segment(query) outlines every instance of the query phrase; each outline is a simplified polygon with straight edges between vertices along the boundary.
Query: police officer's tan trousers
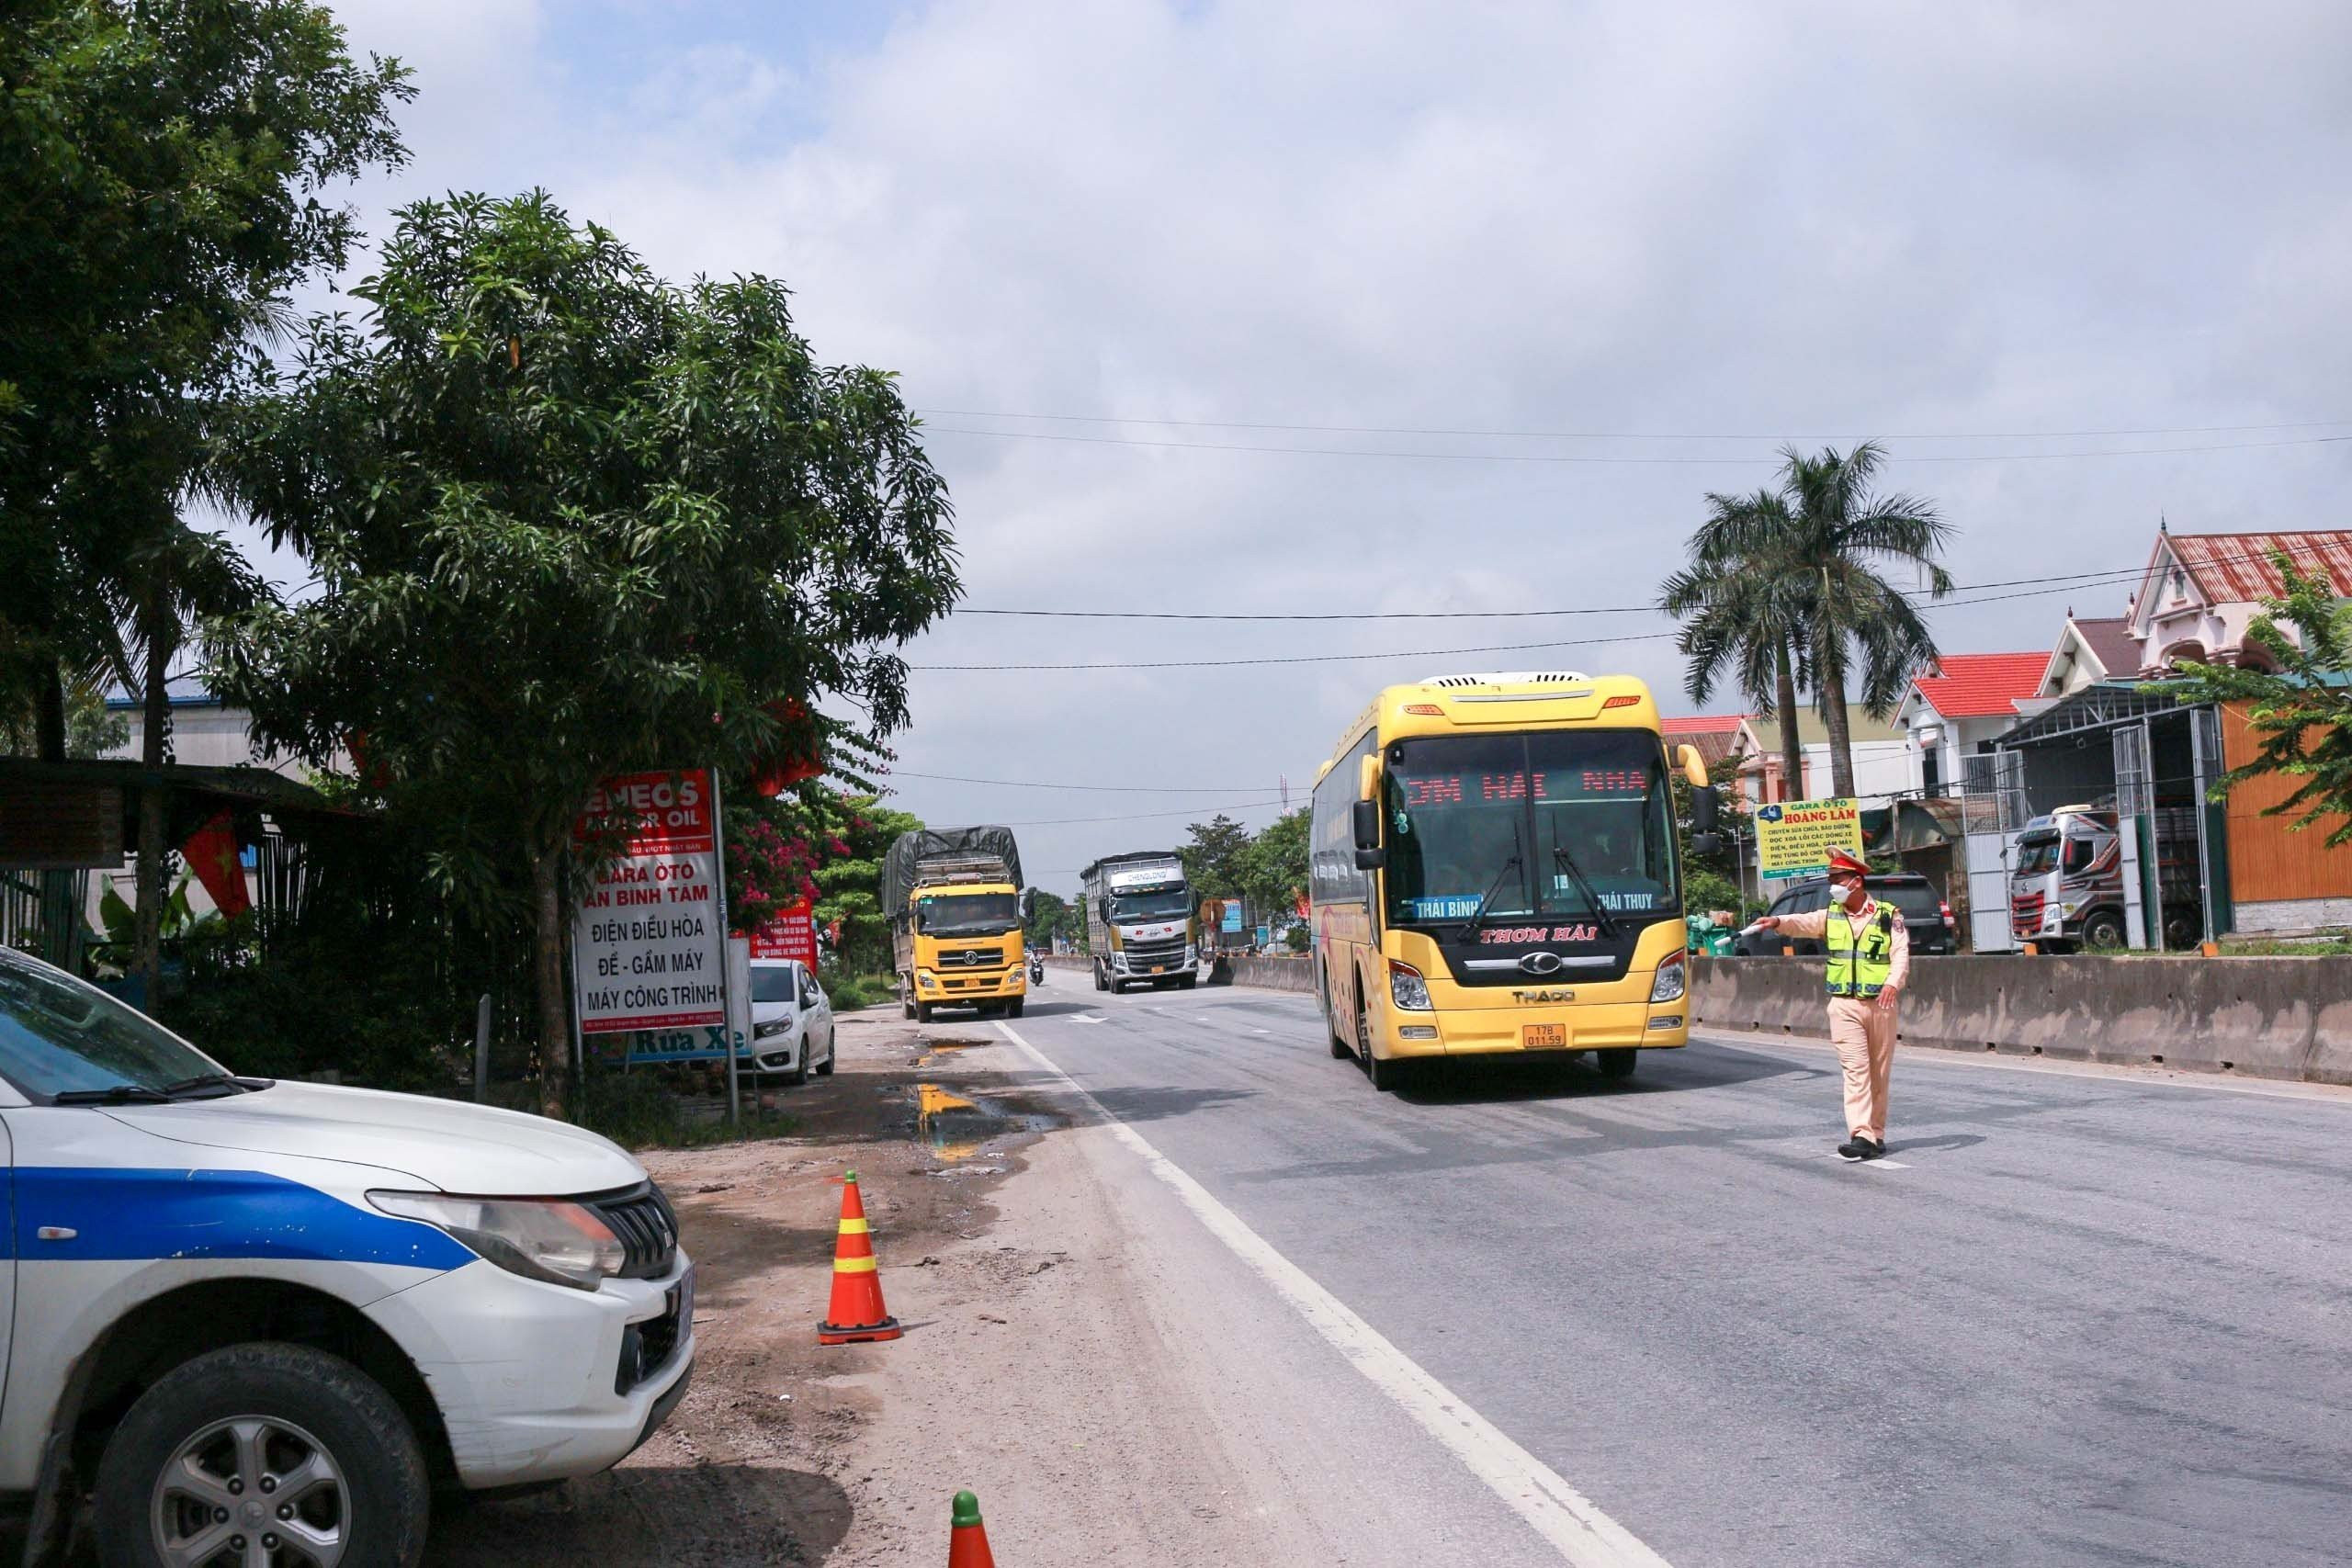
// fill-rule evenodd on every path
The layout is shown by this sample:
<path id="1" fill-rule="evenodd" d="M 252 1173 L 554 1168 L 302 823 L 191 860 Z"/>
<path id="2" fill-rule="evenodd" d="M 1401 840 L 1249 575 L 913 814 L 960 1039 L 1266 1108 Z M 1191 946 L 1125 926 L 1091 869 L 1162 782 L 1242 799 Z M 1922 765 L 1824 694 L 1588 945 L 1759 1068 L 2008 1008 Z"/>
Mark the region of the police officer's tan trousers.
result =
<path id="1" fill-rule="evenodd" d="M 1897 1021 L 1896 1012 L 1882 1009 L 1875 998 L 1834 997 L 1828 999 L 1829 1032 L 1842 1067 L 1846 1119 L 1849 1131 L 1883 1142 Z"/>

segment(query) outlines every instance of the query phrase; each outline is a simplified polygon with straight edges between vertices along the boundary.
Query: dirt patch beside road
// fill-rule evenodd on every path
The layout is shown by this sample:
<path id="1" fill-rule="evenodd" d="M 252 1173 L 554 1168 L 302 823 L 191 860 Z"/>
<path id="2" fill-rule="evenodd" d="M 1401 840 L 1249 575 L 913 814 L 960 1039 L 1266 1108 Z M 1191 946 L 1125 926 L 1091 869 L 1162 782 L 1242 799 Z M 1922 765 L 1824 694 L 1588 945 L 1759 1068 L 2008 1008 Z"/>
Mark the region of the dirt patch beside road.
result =
<path id="1" fill-rule="evenodd" d="M 1038 1344 L 1009 1331 L 1017 1304 L 1075 1259 L 1039 1238 L 1001 1238 L 997 1196 L 1057 1117 L 1008 1063 L 994 1031 L 965 1020 L 916 1027 L 876 1010 L 842 1020 L 838 1073 L 778 1094 L 805 1132 L 791 1139 L 648 1155 L 645 1163 L 673 1199 L 699 1272 L 695 1383 L 661 1433 L 614 1472 L 535 1497 L 462 1507 L 436 1524 L 432 1561 L 462 1568 L 548 1564 L 881 1563 L 934 1534 L 944 1553 L 947 1498 L 962 1481 L 945 1456 L 971 1437 L 945 1409 L 964 1388 L 1033 1386 Z M 820 1348 L 814 1330 L 827 1303 L 843 1169 L 858 1170 L 889 1307 L 909 1331 L 896 1343 Z"/>

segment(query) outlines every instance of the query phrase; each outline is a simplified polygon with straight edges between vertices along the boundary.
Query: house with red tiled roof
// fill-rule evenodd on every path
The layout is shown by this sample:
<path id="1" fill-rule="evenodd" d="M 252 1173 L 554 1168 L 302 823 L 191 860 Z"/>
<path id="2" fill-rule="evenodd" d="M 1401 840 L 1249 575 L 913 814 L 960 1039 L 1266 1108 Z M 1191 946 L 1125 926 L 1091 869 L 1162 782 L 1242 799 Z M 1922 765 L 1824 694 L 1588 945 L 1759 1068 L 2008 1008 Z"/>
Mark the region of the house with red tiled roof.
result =
<path id="1" fill-rule="evenodd" d="M 2050 658 L 2039 652 L 1949 654 L 1915 678 L 1895 716 L 1909 739 L 1913 761 L 1912 787 L 1931 797 L 1946 794 L 1962 780 L 1965 754 L 1991 750 L 1993 741 L 2018 723 L 2028 705 L 2037 702 Z"/>
<path id="2" fill-rule="evenodd" d="M 1669 749 L 1681 744 L 1691 744 L 1710 769 L 1735 752 L 1743 724 L 1752 716 L 1744 714 L 1723 716 L 1694 716 L 1663 718 L 1660 728 Z"/>
<path id="3" fill-rule="evenodd" d="M 2262 609 L 2262 599 L 2283 595 L 2285 583 L 2275 558 L 2282 552 L 2302 570 L 2330 581 L 2338 595 L 2352 597 L 2352 529 L 2221 534 L 2176 534 L 2162 528 L 2126 616 L 2128 632 L 2142 650 L 2137 674 L 2159 674 L 2185 660 L 2208 663 L 2267 665 L 2267 655 L 2245 642 L 2247 627 Z"/>
<path id="4" fill-rule="evenodd" d="M 2142 666 L 2141 646 L 2132 635 L 2128 617 L 2080 617 L 2069 607 L 2062 633 L 2044 668 L 2038 695 L 2052 702 L 2105 681 L 2132 679 Z"/>

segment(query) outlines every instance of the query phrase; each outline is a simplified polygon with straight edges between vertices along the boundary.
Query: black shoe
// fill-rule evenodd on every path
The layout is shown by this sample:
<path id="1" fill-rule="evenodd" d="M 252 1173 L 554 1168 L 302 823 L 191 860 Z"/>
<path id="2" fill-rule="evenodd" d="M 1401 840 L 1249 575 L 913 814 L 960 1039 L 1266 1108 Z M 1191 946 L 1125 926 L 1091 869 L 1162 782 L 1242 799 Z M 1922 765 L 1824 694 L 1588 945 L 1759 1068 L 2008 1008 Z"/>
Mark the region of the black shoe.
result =
<path id="1" fill-rule="evenodd" d="M 1876 1158 L 1884 1156 L 1887 1152 L 1887 1146 L 1883 1139 L 1870 1141 L 1872 1152 L 1870 1157 Z"/>
<path id="2" fill-rule="evenodd" d="M 1839 1157 L 1849 1162 L 1858 1162 L 1875 1157 L 1882 1150 L 1869 1139 L 1856 1133 L 1845 1143 L 1838 1146 L 1836 1151 Z"/>

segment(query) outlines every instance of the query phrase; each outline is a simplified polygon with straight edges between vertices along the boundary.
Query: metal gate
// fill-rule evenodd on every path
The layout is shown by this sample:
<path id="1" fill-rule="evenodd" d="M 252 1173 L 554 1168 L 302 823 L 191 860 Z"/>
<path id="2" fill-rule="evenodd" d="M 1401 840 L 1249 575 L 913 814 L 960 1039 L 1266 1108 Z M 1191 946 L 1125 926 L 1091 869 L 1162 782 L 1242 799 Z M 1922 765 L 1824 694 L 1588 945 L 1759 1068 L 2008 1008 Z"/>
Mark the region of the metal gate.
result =
<path id="1" fill-rule="evenodd" d="M 1962 785 L 1962 848 L 1967 889 L 1971 950 L 1979 953 L 2009 953 L 2018 947 L 2011 919 L 2008 885 L 2012 846 L 2025 821 L 2021 756 L 2010 751 L 1963 755 Z"/>
<path id="2" fill-rule="evenodd" d="M 2149 885 L 2155 860 L 2152 825 L 2153 795 L 2147 733 L 2141 724 L 2129 724 L 2112 730 L 2112 750 L 2116 787 L 2116 804 L 2128 946 L 2135 950 L 2163 946 L 2161 919 L 2151 915 L 2161 908 Z"/>

